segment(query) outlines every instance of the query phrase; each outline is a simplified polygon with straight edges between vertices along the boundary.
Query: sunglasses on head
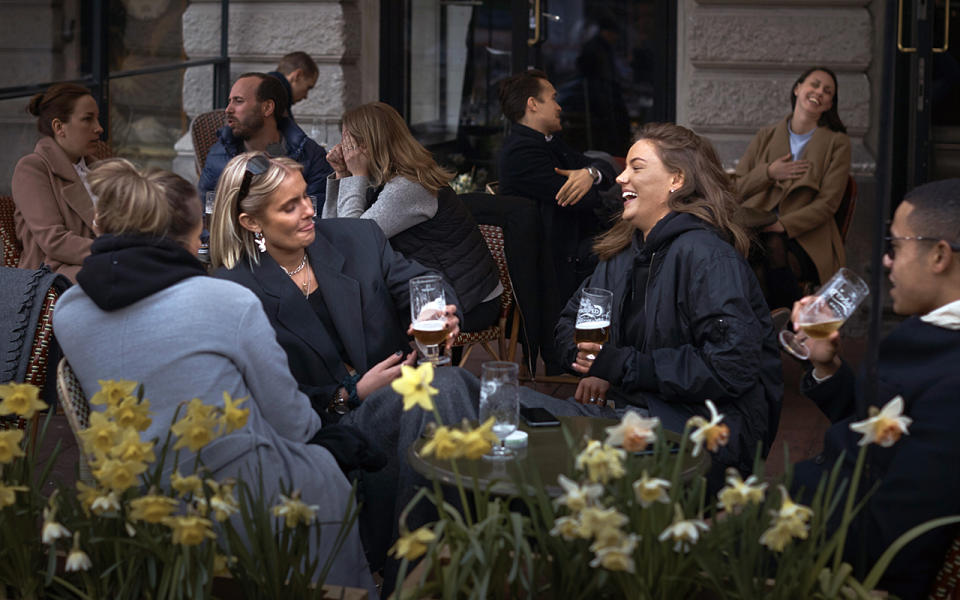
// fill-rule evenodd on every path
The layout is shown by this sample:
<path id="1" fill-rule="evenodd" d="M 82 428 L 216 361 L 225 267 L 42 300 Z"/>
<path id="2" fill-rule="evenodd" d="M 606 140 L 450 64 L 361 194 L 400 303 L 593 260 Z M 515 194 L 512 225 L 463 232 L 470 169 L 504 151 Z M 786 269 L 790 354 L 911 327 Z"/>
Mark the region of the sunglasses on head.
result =
<path id="1" fill-rule="evenodd" d="M 240 203 L 248 196 L 253 177 L 261 175 L 269 169 L 270 165 L 270 159 L 266 156 L 261 154 L 253 157 L 247 162 L 240 188 L 237 195 L 237 205 L 238 213 L 240 210 Z"/>
<path id="2" fill-rule="evenodd" d="M 938 238 L 923 236 L 888 236 L 884 238 L 885 242 L 885 253 L 891 260 L 895 259 L 897 247 L 892 243 L 896 241 L 938 242 L 943 241 L 955 252 L 960 252 L 960 245 L 949 242 Z"/>

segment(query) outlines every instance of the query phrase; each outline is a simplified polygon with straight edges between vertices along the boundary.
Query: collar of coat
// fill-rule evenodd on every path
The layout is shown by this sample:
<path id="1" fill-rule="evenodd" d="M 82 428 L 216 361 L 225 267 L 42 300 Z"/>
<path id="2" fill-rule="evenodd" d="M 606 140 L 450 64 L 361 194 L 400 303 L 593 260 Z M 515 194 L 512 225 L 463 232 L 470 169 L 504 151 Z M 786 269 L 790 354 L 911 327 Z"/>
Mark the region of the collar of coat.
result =
<path id="1" fill-rule="evenodd" d="M 960 330 L 960 298 L 939 308 L 932 311 L 924 316 L 920 317 L 922 321 L 943 328 L 953 330 Z"/>

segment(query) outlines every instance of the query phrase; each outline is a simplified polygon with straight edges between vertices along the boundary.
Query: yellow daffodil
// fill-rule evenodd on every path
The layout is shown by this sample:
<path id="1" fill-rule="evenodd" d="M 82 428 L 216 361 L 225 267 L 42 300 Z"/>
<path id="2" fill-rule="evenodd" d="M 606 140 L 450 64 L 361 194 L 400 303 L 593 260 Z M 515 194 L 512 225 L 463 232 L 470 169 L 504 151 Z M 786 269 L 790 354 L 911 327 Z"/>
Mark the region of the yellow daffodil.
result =
<path id="1" fill-rule="evenodd" d="M 121 433 L 119 441 L 117 445 L 110 449 L 109 456 L 118 460 L 125 461 L 143 462 L 147 463 L 155 461 L 155 455 L 153 450 L 154 442 L 142 442 L 139 434 L 135 429 L 127 428 Z"/>
<path id="2" fill-rule="evenodd" d="M 469 459 L 474 460 L 478 459 L 490 452 L 493 444 L 499 443 L 499 438 L 491 431 L 496 419 L 491 417 L 477 428 L 464 432 L 462 443 L 462 456 Z"/>
<path id="3" fill-rule="evenodd" d="M 673 523 L 669 526 L 659 535 L 658 540 L 662 542 L 670 538 L 675 542 L 673 549 L 676 552 L 687 552 L 691 547 L 699 539 L 700 531 L 707 531 L 709 528 L 705 522 L 699 519 L 684 519 L 683 512 L 679 504 L 675 504 L 675 517 Z"/>
<path id="4" fill-rule="evenodd" d="M 43 544 L 49 545 L 54 543 L 58 539 L 70 536 L 70 531 L 61 524 L 55 520 L 56 509 L 48 506 L 43 509 L 43 523 L 41 540 Z M 49 501 L 53 506 L 55 494 L 50 497 Z"/>
<path id="5" fill-rule="evenodd" d="M 594 538 L 607 538 L 613 533 L 618 533 L 620 529 L 628 522 L 627 516 L 613 508 L 591 507 L 588 506 L 580 512 L 580 529 L 579 533 L 580 537 L 587 539 Z M 610 532 L 611 529 L 616 531 Z"/>
<path id="6" fill-rule="evenodd" d="M 83 509 L 88 514 L 95 499 L 101 495 L 100 490 L 81 481 L 77 481 L 76 485 L 77 491 L 77 497 L 80 502 Z"/>
<path id="7" fill-rule="evenodd" d="M 603 495 L 603 486 L 596 484 L 588 484 L 581 486 L 563 475 L 562 473 L 558 477 L 558 483 L 565 492 L 553 501 L 556 506 L 563 505 L 573 512 L 578 512 L 592 504 Z"/>
<path id="8" fill-rule="evenodd" d="M 434 410 L 432 396 L 437 394 L 438 390 L 430 385 L 434 377 L 433 364 L 426 362 L 415 368 L 408 365 L 401 365 L 401 375 L 391 383 L 392 389 L 403 397 L 403 410 L 408 411 L 416 405 L 426 411 Z"/>
<path id="9" fill-rule="evenodd" d="M 233 484 L 225 482 L 220 485 L 216 492 L 210 499 L 210 507 L 213 511 L 215 521 L 222 522 L 239 511 L 239 505 L 233 493 Z"/>
<path id="10" fill-rule="evenodd" d="M 46 409 L 48 405 L 39 399 L 39 388 L 32 384 L 10 382 L 0 385 L 0 415 L 15 414 L 26 419 L 32 418 L 37 411 Z"/>
<path id="11" fill-rule="evenodd" d="M 65 569 L 68 572 L 87 571 L 92 567 L 92 563 L 88 555 L 80 549 L 79 542 L 80 534 L 76 533 L 73 539 L 73 546 L 69 554 L 66 562 Z"/>
<path id="12" fill-rule="evenodd" d="M 246 401 L 247 397 L 237 399 L 233 399 L 227 391 L 223 392 L 224 408 L 223 422 L 226 433 L 241 429 L 246 425 L 250 410 L 249 408 L 239 409 L 239 405 Z"/>
<path id="13" fill-rule="evenodd" d="M 136 429 L 138 431 L 142 432 L 149 428 L 152 422 L 149 413 L 150 405 L 149 400 L 145 399 L 138 402 L 137 398 L 132 396 L 128 396 L 123 398 L 116 404 L 109 407 L 106 412 L 120 427 Z"/>
<path id="14" fill-rule="evenodd" d="M 706 404 L 710 412 L 711 417 L 709 421 L 699 415 L 692 417 L 688 420 L 688 424 L 696 428 L 690 435 L 690 440 L 695 444 L 692 454 L 695 458 L 699 454 L 704 444 L 709 452 L 715 452 L 722 446 L 726 445 L 729 440 L 729 429 L 727 425 L 721 423 L 724 415 L 718 413 L 714 403 L 710 400 L 706 400 Z"/>
<path id="15" fill-rule="evenodd" d="M 203 482 L 199 476 L 195 475 L 191 475 L 184 477 L 179 474 L 179 471 L 175 471 L 170 478 L 171 487 L 180 495 L 184 496 L 189 493 L 195 496 L 203 496 Z"/>
<path id="16" fill-rule="evenodd" d="M 405 559 L 409 561 L 415 560 L 421 556 L 426 552 L 428 545 L 436 539 L 436 535 L 431 530 L 426 527 L 422 527 L 412 532 L 409 532 L 399 537 L 397 541 L 389 550 L 389 554 L 399 559 Z"/>
<path id="17" fill-rule="evenodd" d="M 90 417 L 90 426 L 79 433 L 86 453 L 90 455 L 106 454 L 121 440 L 122 432 L 120 427 L 104 413 L 91 410 Z"/>
<path id="18" fill-rule="evenodd" d="M 0 481 L 0 509 L 4 508 L 4 507 L 13 505 L 16 501 L 15 492 L 21 492 L 30 490 L 27 486 L 16 486 L 18 485 L 9 486 Z"/>
<path id="19" fill-rule="evenodd" d="M 633 488 L 636 500 L 640 503 L 641 507 L 646 508 L 656 502 L 669 504 L 670 502 L 668 491 L 671 485 L 669 481 L 659 478 L 653 478 L 649 477 L 647 471 L 644 470 L 640 479 L 633 482 Z"/>
<path id="20" fill-rule="evenodd" d="M 299 492 L 294 492 L 290 498 L 281 494 L 280 499 L 281 503 L 273 507 L 272 511 L 275 517 L 284 517 L 288 528 L 295 528 L 301 522 L 307 526 L 311 525 L 315 518 L 316 514 L 319 509 L 319 505 L 307 505 L 299 499 Z"/>
<path id="21" fill-rule="evenodd" d="M 659 425 L 659 417 L 645 418 L 639 415 L 636 411 L 628 410 L 624 415 L 620 423 L 616 426 L 606 428 L 607 436 L 605 443 L 611 446 L 618 446 L 629 452 L 640 452 L 656 440 L 655 428 Z"/>
<path id="22" fill-rule="evenodd" d="M 212 531 L 212 523 L 210 520 L 196 516 L 177 516 L 175 517 L 167 517 L 161 522 L 172 530 L 172 539 L 173 543 L 185 546 L 195 546 L 200 544 L 207 538 L 212 539 L 216 538 L 216 534 Z"/>
<path id="23" fill-rule="evenodd" d="M 771 526 L 759 537 L 759 542 L 776 552 L 782 552 L 785 547 L 793 538 L 806 539 L 809 531 L 809 521 L 813 514 L 812 510 L 808 507 L 794 503 L 790 498 L 786 489 L 781 483 L 779 487 L 782 498 L 782 503 L 779 511 L 771 511 L 773 518 Z"/>
<path id="24" fill-rule="evenodd" d="M 590 482 L 606 484 L 610 480 L 624 476 L 625 472 L 622 462 L 625 457 L 625 452 L 595 440 L 591 440 L 583 451 L 576 457 L 575 466 L 578 470 L 586 470 Z"/>
<path id="25" fill-rule="evenodd" d="M 110 408 L 117 407 L 126 397 L 133 397 L 133 393 L 137 387 L 137 382 L 122 380 L 98 380 L 101 389 L 91 397 L 90 403 L 96 405 L 105 404 Z"/>
<path id="26" fill-rule="evenodd" d="M 129 505 L 131 509 L 129 516 L 132 520 L 139 521 L 144 521 L 150 523 L 162 523 L 165 518 L 169 517 L 178 506 L 177 501 L 166 496 L 153 494 L 148 494 L 130 501 Z"/>
<path id="27" fill-rule="evenodd" d="M 101 515 L 107 513 L 117 512 L 121 509 L 117 492 L 111 491 L 95 497 L 90 506 L 91 511 L 98 515 Z"/>
<path id="28" fill-rule="evenodd" d="M 420 452 L 421 456 L 435 455 L 439 459 L 456 459 L 462 457 L 464 434 L 461 430 L 445 426 L 441 426 L 436 429 L 432 438 L 421 448 Z"/>
<path id="29" fill-rule="evenodd" d="M 890 447 L 899 440 L 902 434 L 909 434 L 908 427 L 912 422 L 911 418 L 903 415 L 904 404 L 902 396 L 898 395 L 893 398 L 879 411 L 874 407 L 870 407 L 869 411 L 870 417 L 863 421 L 849 424 L 850 429 L 864 436 L 859 440 L 858 445 L 863 446 L 873 442 L 883 447 Z"/>
<path id="30" fill-rule="evenodd" d="M 609 545 L 595 550 L 595 558 L 589 563 L 591 567 L 595 568 L 600 567 L 610 571 L 622 571 L 631 573 L 635 573 L 635 563 L 633 556 L 639 537 L 635 534 L 629 534 L 622 537 L 619 545 Z"/>
<path id="31" fill-rule="evenodd" d="M 124 461 L 113 459 L 107 459 L 97 464 L 98 468 L 93 473 L 100 484 L 107 488 L 116 492 L 121 493 L 132 486 L 136 485 L 138 476 L 147 470 L 147 466 L 144 462 Z"/>
<path id="32" fill-rule="evenodd" d="M 549 533 L 553 536 L 561 536 L 564 540 L 571 541 L 580 537 L 581 523 L 577 517 L 567 516 L 557 518 L 554 522 L 554 526 Z"/>
<path id="33" fill-rule="evenodd" d="M 20 445 L 24 434 L 23 430 L 13 429 L 14 430 L 0 431 L 0 464 L 5 464 L 11 462 L 14 458 L 26 456 Z"/>
<path id="34" fill-rule="evenodd" d="M 728 468 L 727 473 L 727 485 L 718 492 L 719 506 L 723 510 L 735 512 L 750 503 L 760 504 L 764 499 L 767 483 L 758 484 L 758 478 L 754 475 L 750 475 L 745 482 L 735 468 Z"/>
<path id="35" fill-rule="evenodd" d="M 193 452 L 197 452 L 219 436 L 219 420 L 215 415 L 216 407 L 204 405 L 201 400 L 195 398 L 188 404 L 186 415 L 174 424 L 171 428 L 172 433 L 180 438 L 174 446 L 175 451 L 186 446 Z"/>
<path id="36" fill-rule="evenodd" d="M 213 571 L 214 575 L 220 577 L 229 576 L 230 572 L 230 566 L 237 561 L 236 557 L 223 555 L 219 553 L 214 553 L 214 566 Z"/>

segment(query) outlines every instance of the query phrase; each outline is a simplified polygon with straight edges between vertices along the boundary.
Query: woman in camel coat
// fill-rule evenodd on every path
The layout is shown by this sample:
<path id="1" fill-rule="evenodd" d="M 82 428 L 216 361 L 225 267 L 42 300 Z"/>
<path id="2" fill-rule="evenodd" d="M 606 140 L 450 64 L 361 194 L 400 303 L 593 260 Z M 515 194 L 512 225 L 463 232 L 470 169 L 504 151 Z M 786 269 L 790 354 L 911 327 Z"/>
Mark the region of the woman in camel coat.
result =
<path id="1" fill-rule="evenodd" d="M 88 167 L 94 160 L 95 145 L 103 130 L 98 121 L 98 110 L 96 102 L 87 89 L 75 84 L 56 84 L 43 93 L 34 96 L 28 106 L 28 111 L 38 117 L 38 129 L 42 135 L 33 152 L 20 160 L 15 168 L 12 183 L 17 235 L 24 247 L 18 267 L 35 269 L 44 264 L 74 281 L 83 259 L 88 255 L 95 235 L 94 224 L 95 201 L 85 181 Z"/>
<path id="2" fill-rule="evenodd" d="M 738 164 L 734 177 L 742 206 L 770 213 L 772 222 L 761 230 L 760 238 L 763 248 L 756 262 L 761 263 L 767 298 L 771 308 L 790 305 L 801 294 L 796 279 L 824 282 L 846 263 L 844 249 L 834 218 L 842 199 L 849 175 L 851 146 L 846 130 L 838 116 L 836 79 L 828 69 L 817 67 L 803 73 L 794 86 L 792 96 L 795 110 L 783 120 L 758 132 Z"/>

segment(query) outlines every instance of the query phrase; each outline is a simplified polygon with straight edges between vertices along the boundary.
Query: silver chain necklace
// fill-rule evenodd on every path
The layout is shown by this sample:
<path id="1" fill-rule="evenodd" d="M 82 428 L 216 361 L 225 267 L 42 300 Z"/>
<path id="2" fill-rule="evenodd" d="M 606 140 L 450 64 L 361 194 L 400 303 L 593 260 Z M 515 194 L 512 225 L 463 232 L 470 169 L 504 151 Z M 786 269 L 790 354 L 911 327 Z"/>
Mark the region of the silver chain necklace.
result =
<path id="1" fill-rule="evenodd" d="M 306 265 L 307 261 L 307 256 L 306 251 L 298 267 L 292 271 L 288 271 L 283 265 L 280 265 L 283 270 L 288 276 L 292 277 L 302 271 Z"/>

